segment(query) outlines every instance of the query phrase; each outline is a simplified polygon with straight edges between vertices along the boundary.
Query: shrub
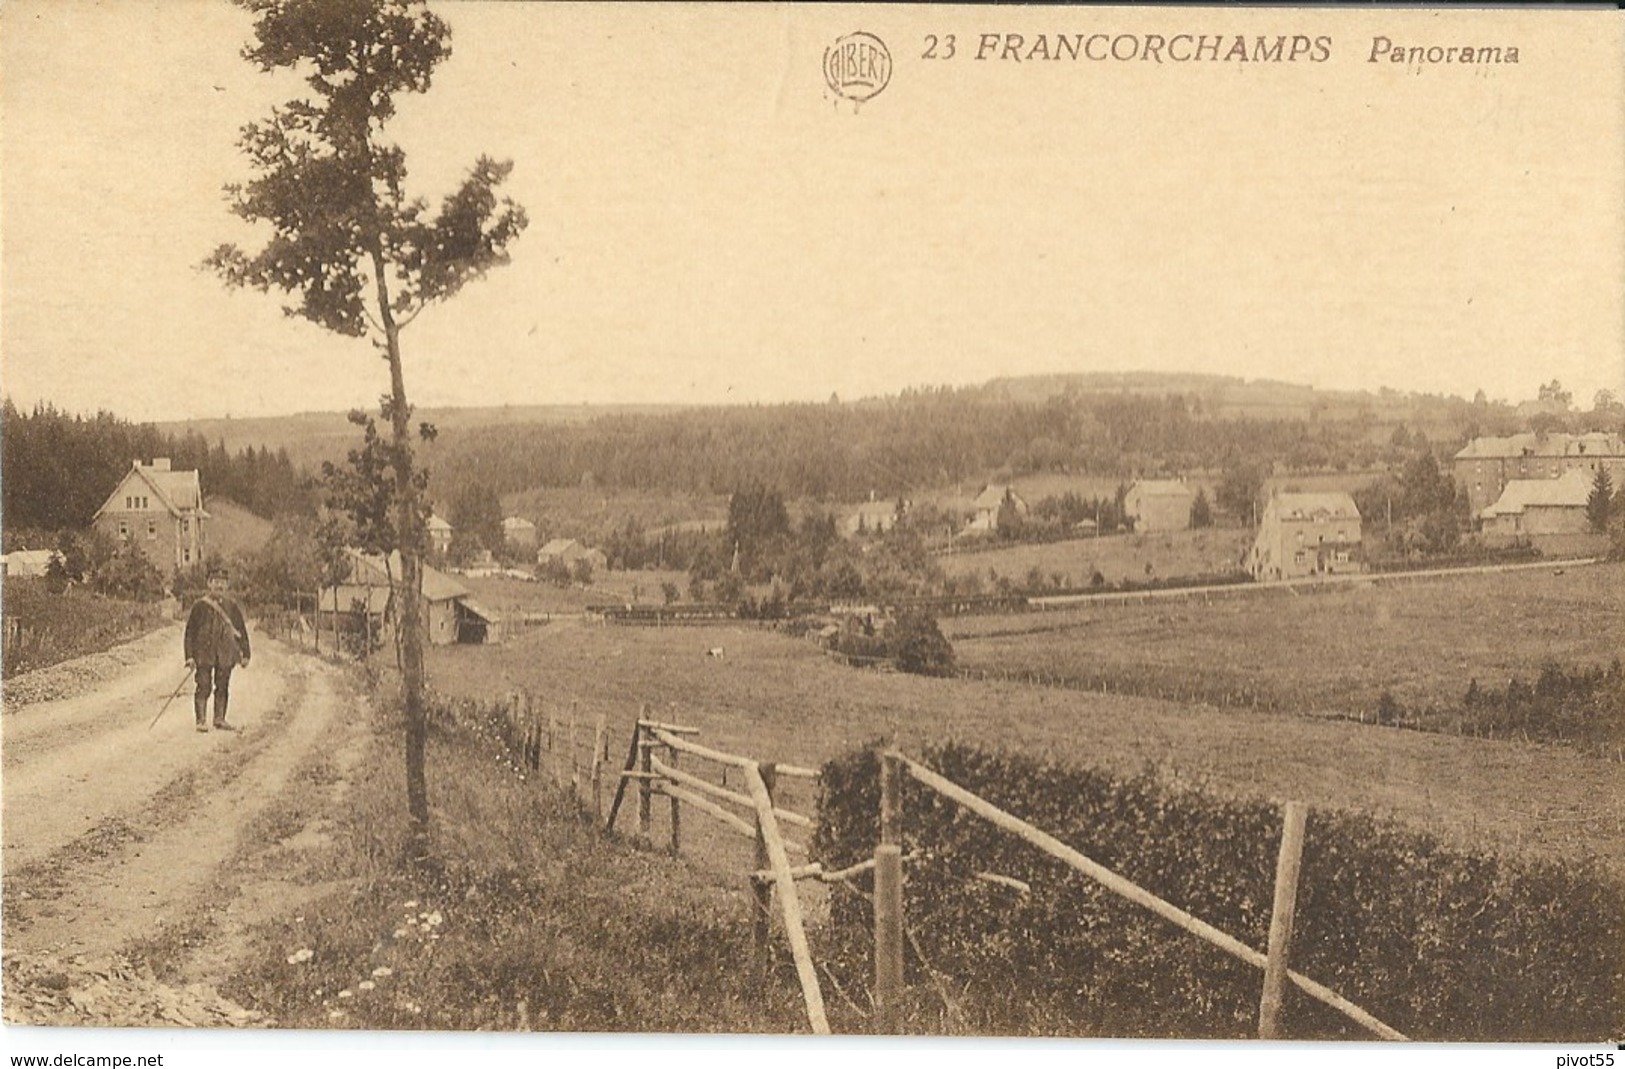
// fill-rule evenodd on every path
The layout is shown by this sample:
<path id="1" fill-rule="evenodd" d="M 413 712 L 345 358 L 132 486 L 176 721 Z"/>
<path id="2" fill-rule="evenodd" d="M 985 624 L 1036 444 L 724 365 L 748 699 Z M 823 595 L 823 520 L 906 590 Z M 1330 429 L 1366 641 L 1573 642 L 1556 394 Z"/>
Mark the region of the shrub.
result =
<path id="1" fill-rule="evenodd" d="M 905 612 L 899 616 L 888 637 L 892 653 L 900 670 L 915 674 L 937 676 L 952 675 L 955 669 L 955 660 L 952 646 L 942 634 L 935 619 L 926 614 L 918 612 Z"/>
<path id="2" fill-rule="evenodd" d="M 1360 815 L 1316 810 L 1309 818 L 1298 903 L 1293 965 L 1417 1040 L 1568 1041 L 1621 1034 L 1625 1021 L 1625 886 L 1597 864 L 1520 861 L 1445 849 L 1429 837 Z M 996 1033 L 1241 1038 L 1255 1033 L 1261 974 L 1124 900 L 904 776 L 902 831 L 910 861 L 905 884 L 905 922 L 919 949 L 910 966 L 917 981 L 927 961 L 979 1031 Z M 1145 777 L 1129 779 L 956 745 L 928 748 L 922 759 L 951 779 L 1041 828 L 1129 879 L 1258 949 L 1266 944 L 1281 820 L 1277 808 L 1264 802 L 1223 800 Z M 824 766 L 814 856 L 833 870 L 871 855 L 878 831 L 877 760 L 861 751 Z M 833 969 L 850 989 L 868 983 L 872 917 L 867 900 L 846 894 L 832 899 Z M 1282 1018 L 1289 1038 L 1368 1038 L 1359 1027 L 1292 989 Z M 973 877 L 984 871 L 1030 883 L 1027 896 Z"/>

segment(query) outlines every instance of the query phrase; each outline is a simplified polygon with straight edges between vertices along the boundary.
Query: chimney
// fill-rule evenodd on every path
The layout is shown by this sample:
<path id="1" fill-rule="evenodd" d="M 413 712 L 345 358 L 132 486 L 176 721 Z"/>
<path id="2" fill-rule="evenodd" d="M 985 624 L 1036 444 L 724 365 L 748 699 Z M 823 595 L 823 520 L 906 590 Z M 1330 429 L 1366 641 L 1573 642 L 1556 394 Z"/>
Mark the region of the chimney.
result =
<path id="1" fill-rule="evenodd" d="M 155 457 L 150 468 L 155 471 L 166 472 L 171 470 L 171 459 L 167 457 Z"/>

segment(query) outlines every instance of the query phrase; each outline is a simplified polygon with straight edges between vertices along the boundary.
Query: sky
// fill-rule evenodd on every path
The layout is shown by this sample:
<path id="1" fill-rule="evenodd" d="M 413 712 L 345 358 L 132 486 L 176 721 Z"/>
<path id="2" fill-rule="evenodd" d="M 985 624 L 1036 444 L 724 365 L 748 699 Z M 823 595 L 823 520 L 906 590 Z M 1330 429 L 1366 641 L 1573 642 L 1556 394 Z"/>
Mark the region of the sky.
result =
<path id="1" fill-rule="evenodd" d="M 453 30 L 453 52 L 427 95 L 404 101 L 390 133 L 408 152 L 412 191 L 438 202 L 482 152 L 516 164 L 508 189 L 532 220 L 508 265 L 417 319 L 403 336 L 408 392 L 417 404 L 752 403 L 858 397 L 1021 374 L 1134 370 L 1207 372 L 1347 389 L 1396 389 L 1520 400 L 1556 377 L 1585 405 L 1601 387 L 1625 393 L 1625 27 L 1617 12 L 642 6 L 462 2 L 437 5 Z M 248 15 L 215 0 L 8 0 L 0 11 L 0 385 L 13 400 L 146 419 L 269 415 L 373 404 L 388 382 L 372 347 L 283 315 L 278 295 L 229 290 L 198 264 L 217 244 L 260 236 L 230 214 L 221 188 L 251 176 L 236 144 L 239 129 L 303 88 L 297 79 L 260 73 L 239 57 L 252 29 Z M 1324 62 L 1018 61 L 1005 36 L 1078 34 L 1326 37 Z M 822 70 L 825 48 L 857 29 L 888 43 L 891 81 L 861 106 L 830 88 Z M 1518 47 L 1518 64 L 1370 62 L 1377 38 L 1405 45 Z"/>

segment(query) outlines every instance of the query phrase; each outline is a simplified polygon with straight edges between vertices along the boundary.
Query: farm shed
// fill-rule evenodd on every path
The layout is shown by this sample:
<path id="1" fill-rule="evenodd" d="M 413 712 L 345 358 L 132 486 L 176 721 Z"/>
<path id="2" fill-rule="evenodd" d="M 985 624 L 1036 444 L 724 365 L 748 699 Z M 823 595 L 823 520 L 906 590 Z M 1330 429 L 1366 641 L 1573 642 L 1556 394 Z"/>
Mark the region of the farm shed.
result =
<path id="1" fill-rule="evenodd" d="M 1583 533 L 1589 529 L 1587 507 L 1593 480 L 1580 470 L 1571 470 L 1557 478 L 1517 479 L 1508 481 L 1498 499 L 1478 514 L 1485 535 L 1506 536 Z"/>
<path id="2" fill-rule="evenodd" d="M 343 622 L 345 616 L 361 614 L 381 624 L 393 621 L 393 607 L 390 603 L 391 577 L 397 582 L 402 573 L 399 552 L 392 553 L 387 563 L 381 555 L 363 553 L 354 549 L 346 551 L 351 563 L 351 574 L 346 583 L 321 590 L 319 598 L 319 612 L 331 615 Z M 428 641 L 436 646 L 459 642 L 461 612 L 459 604 L 470 593 L 462 584 L 425 564 L 422 579 L 422 608 Z"/>
<path id="3" fill-rule="evenodd" d="M 1259 530 L 1247 559 L 1248 571 L 1258 580 L 1299 578 L 1314 575 L 1351 573 L 1363 570 L 1361 517 L 1351 496 L 1344 492 L 1320 492 L 1316 493 L 1279 493 L 1272 495 L 1261 518 Z"/>
<path id="4" fill-rule="evenodd" d="M 458 642 L 472 644 L 499 644 L 503 638 L 503 618 L 500 614 L 488 609 L 465 597 L 456 602 L 457 612 Z"/>
<path id="5" fill-rule="evenodd" d="M 1164 480 L 1141 479 L 1136 481 L 1127 492 L 1124 503 L 1126 514 L 1135 520 L 1135 531 L 1139 533 L 1184 530 L 1190 527 L 1190 511 L 1196 495 L 1182 479 Z"/>

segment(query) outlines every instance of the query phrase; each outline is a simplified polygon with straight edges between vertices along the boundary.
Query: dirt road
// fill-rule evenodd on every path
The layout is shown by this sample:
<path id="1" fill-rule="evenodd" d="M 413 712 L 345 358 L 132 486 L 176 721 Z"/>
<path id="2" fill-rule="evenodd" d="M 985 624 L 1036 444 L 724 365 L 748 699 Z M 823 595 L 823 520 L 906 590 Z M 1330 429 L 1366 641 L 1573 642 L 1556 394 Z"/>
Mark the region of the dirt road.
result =
<path id="1" fill-rule="evenodd" d="M 228 964 L 234 935 L 260 915 L 264 889 L 232 885 L 225 863 L 242 852 L 276 846 L 252 839 L 264 815 L 302 787 L 295 773 L 308 762 L 356 752 L 363 718 L 339 715 L 355 698 L 338 670 L 324 662 L 259 638 L 251 666 L 233 674 L 230 718 L 238 731 L 194 731 L 190 681 L 154 727 L 153 717 L 184 677 L 178 624 L 123 648 L 115 672 L 87 663 L 104 677 L 70 697 L 5 710 L 0 724 L 4 897 L 5 1017 L 13 1023 L 226 1025 L 252 1023 L 252 1016 L 219 1000 L 208 986 Z M 183 960 L 162 962 L 166 974 L 187 983 L 169 990 L 147 970 L 128 968 L 130 947 L 160 938 L 165 931 L 185 931 Z"/>

